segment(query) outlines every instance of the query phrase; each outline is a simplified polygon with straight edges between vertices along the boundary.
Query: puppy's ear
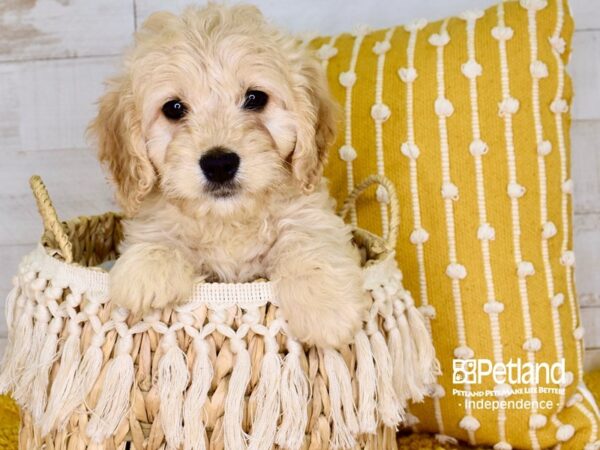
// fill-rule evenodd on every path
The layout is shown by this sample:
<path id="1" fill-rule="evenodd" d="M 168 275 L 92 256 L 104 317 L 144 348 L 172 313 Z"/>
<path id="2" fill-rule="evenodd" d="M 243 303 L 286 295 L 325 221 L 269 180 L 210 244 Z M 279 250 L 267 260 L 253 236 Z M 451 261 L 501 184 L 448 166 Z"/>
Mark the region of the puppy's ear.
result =
<path id="1" fill-rule="evenodd" d="M 99 160 L 106 165 L 117 187 L 116 198 L 127 215 L 131 216 L 137 211 L 142 200 L 150 192 L 156 181 L 156 174 L 148 156 L 141 128 L 141 118 L 135 103 L 130 87 L 124 79 L 117 79 L 112 82 L 108 90 L 100 100 L 98 115 L 91 123 L 88 129 L 89 133 L 97 138 Z"/>
<path id="2" fill-rule="evenodd" d="M 311 192 L 319 181 L 327 158 L 327 152 L 329 145 L 334 141 L 338 107 L 330 95 L 325 74 L 317 60 L 309 55 L 302 56 L 300 71 L 295 74 L 295 87 L 297 126 L 296 144 L 292 157 L 292 170 L 296 179 L 301 182 L 303 189 L 306 193 Z"/>

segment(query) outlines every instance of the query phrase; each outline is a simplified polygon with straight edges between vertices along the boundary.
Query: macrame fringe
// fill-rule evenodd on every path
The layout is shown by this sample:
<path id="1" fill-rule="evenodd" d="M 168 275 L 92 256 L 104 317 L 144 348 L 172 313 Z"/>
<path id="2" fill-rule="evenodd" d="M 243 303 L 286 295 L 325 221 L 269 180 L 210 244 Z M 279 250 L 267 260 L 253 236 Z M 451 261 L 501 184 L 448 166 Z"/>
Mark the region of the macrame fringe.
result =
<path id="1" fill-rule="evenodd" d="M 348 449 L 353 448 L 356 444 L 355 436 L 358 434 L 359 429 L 354 407 L 351 381 L 348 369 L 342 357 L 337 351 L 327 348 L 324 352 L 324 363 L 329 383 L 329 391 L 331 403 L 332 437 L 330 442 L 332 449 Z"/>
<path id="2" fill-rule="evenodd" d="M 22 364 L 23 369 L 19 369 L 20 375 L 14 382 L 14 386 L 13 397 L 17 403 L 29 411 L 31 407 L 31 389 L 33 381 L 37 373 L 37 363 L 41 354 L 42 350 L 47 339 L 48 325 L 50 315 L 46 307 L 39 303 L 33 316 L 36 320 L 33 329 L 33 337 L 32 335 L 29 351 L 24 359 L 19 362 Z M 36 293 L 39 296 L 44 294 Z"/>
<path id="3" fill-rule="evenodd" d="M 248 437 L 242 428 L 242 424 L 244 413 L 244 398 L 251 373 L 251 363 L 249 353 L 245 346 L 245 342 L 236 338 L 230 341 L 232 345 L 232 350 L 235 355 L 235 362 L 229 382 L 227 395 L 225 401 L 225 409 L 223 421 L 225 448 L 230 449 L 242 450 L 247 448 Z"/>
<path id="4" fill-rule="evenodd" d="M 407 372 L 404 368 L 405 358 L 403 354 L 403 348 L 401 335 L 396 322 L 395 318 L 389 318 L 385 321 L 387 329 L 388 337 L 387 341 L 392 363 L 393 370 L 392 379 L 397 398 L 403 408 L 406 406 L 409 395 L 407 377 Z"/>
<path id="5" fill-rule="evenodd" d="M 396 428 L 403 419 L 403 412 L 395 392 L 393 384 L 393 366 L 390 354 L 387 345 L 383 336 L 380 331 L 375 331 L 370 337 L 371 344 L 377 373 L 377 399 L 379 414 L 381 419 L 385 425 L 392 428 Z"/>
<path id="6" fill-rule="evenodd" d="M 283 413 L 281 423 L 276 438 L 276 443 L 280 446 L 286 449 L 293 450 L 299 449 L 302 445 L 308 420 L 308 405 L 310 393 L 310 388 L 308 380 L 301 366 L 300 354 L 303 350 L 301 345 L 288 336 L 287 341 L 288 353 L 284 360 L 281 382 L 281 407 Z"/>
<path id="7" fill-rule="evenodd" d="M 51 321 L 49 327 L 49 333 L 39 355 L 37 363 L 37 372 L 30 387 L 31 391 L 30 404 L 32 417 L 39 423 L 42 419 L 46 405 L 49 379 L 49 373 L 52 365 L 57 357 L 57 352 L 58 336 L 62 328 L 62 319 L 59 317 L 54 317 Z"/>
<path id="8" fill-rule="evenodd" d="M 63 416 L 71 413 L 72 410 L 66 411 L 64 410 L 69 407 L 67 400 L 75 387 L 74 383 L 76 372 L 81 360 L 80 343 L 81 327 L 72 320 L 69 324 L 70 331 L 63 348 L 59 367 L 57 372 L 48 398 L 47 407 L 41 423 L 42 436 L 47 435 L 57 424 L 57 420 L 62 411 Z"/>
<path id="9" fill-rule="evenodd" d="M 425 387 L 422 380 L 419 377 L 419 364 L 417 350 L 412 338 L 409 324 L 403 310 L 402 313 L 395 314 L 401 339 L 402 354 L 403 360 L 402 365 L 404 370 L 405 384 L 405 391 L 408 398 L 415 402 L 422 402 L 425 394 Z"/>
<path id="10" fill-rule="evenodd" d="M 109 362 L 99 399 L 85 431 L 95 444 L 100 444 L 108 437 L 113 434 L 125 415 L 129 406 L 129 397 L 134 378 L 134 367 L 132 358 L 129 353 L 132 345 L 132 336 L 124 336 L 117 344 L 116 357 Z"/>
<path id="11" fill-rule="evenodd" d="M 188 371 L 184 352 L 178 347 L 174 331 L 163 336 L 162 346 L 165 353 L 159 361 L 158 376 L 158 386 L 160 401 L 160 406 L 161 422 L 167 443 L 170 447 L 179 448 L 183 440 L 183 428 L 182 413 L 184 397 L 184 393 L 188 383 Z"/>
<path id="12" fill-rule="evenodd" d="M 439 367 L 435 355 L 435 351 L 430 334 L 425 324 L 424 318 L 415 306 L 412 298 L 408 297 L 405 301 L 406 310 L 408 318 L 408 322 L 410 330 L 410 334 L 415 344 L 418 356 L 419 371 L 418 375 L 425 386 L 435 383 L 436 377 L 439 373 Z"/>
<path id="13" fill-rule="evenodd" d="M 357 361 L 356 379 L 357 377 L 359 395 L 358 398 L 358 420 L 360 433 L 372 434 L 376 432 L 377 424 L 376 416 L 377 398 L 377 390 L 376 379 L 377 375 L 373 359 L 373 354 L 369 340 L 365 332 L 360 330 L 355 337 L 355 346 Z"/>
<path id="14" fill-rule="evenodd" d="M 32 343 L 34 326 L 33 321 L 33 314 L 35 306 L 33 301 L 29 299 L 26 302 L 13 333 L 9 338 L 9 342 L 3 359 L 2 372 L 0 376 L 0 393 L 5 394 L 16 389 L 17 382 L 21 376 L 27 364 Z"/>
<path id="15" fill-rule="evenodd" d="M 256 411 L 253 421 L 248 450 L 270 450 L 274 443 L 280 411 L 281 358 L 278 353 L 278 346 L 274 337 L 269 336 L 265 338 L 266 349 L 262 362 L 259 381 L 252 394 L 255 401 Z"/>
<path id="16" fill-rule="evenodd" d="M 184 438 L 184 450 L 206 450 L 206 435 L 203 417 L 202 418 L 203 407 L 207 399 L 208 392 L 210 388 L 213 376 L 213 369 L 209 355 L 209 344 L 200 337 L 194 338 L 194 346 L 196 355 L 192 375 L 192 383 L 186 394 L 183 412 L 184 426 L 183 430 Z"/>

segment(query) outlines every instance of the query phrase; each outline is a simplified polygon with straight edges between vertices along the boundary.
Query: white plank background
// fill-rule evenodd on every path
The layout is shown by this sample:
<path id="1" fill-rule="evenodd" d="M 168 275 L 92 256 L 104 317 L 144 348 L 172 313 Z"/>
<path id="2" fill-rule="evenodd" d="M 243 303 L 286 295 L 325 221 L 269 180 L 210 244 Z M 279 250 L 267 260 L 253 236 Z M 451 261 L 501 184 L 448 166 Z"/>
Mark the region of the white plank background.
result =
<path id="1" fill-rule="evenodd" d="M 94 103 L 102 91 L 102 80 L 112 73 L 122 51 L 130 42 L 133 31 L 151 12 L 163 9 L 179 11 L 194 0 L 0 0 L 0 147 L 3 156 L 0 165 L 0 297 L 3 300 L 9 288 L 9 280 L 21 256 L 35 245 L 41 231 L 40 222 L 28 189 L 28 177 L 35 172 L 41 174 L 49 187 L 61 217 L 98 213 L 113 208 L 110 190 L 84 137 L 85 128 L 95 109 Z M 597 150 L 600 140 L 600 0 L 571 0 L 576 26 L 573 58 L 569 69 L 574 79 L 576 98 L 573 110 L 573 166 L 575 185 L 575 248 L 577 256 L 577 283 L 584 314 L 588 367 L 600 365 L 600 154 Z M 498 0 L 405 0 L 400 3 L 394 0 L 252 0 L 274 21 L 294 32 L 311 31 L 333 33 L 351 29 L 357 23 L 379 27 L 402 23 L 417 17 L 438 18 L 470 8 L 485 8 Z M 6 330 L 4 319 L 0 317 L 0 353 Z"/>

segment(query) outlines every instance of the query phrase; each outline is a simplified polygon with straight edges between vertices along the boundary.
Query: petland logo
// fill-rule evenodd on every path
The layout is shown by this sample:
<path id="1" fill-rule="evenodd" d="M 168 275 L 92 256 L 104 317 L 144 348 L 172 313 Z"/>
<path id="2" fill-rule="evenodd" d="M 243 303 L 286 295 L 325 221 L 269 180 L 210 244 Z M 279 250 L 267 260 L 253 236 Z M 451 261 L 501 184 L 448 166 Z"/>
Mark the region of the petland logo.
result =
<path id="1" fill-rule="evenodd" d="M 470 385 L 479 384 L 487 377 L 491 376 L 495 384 L 506 383 L 512 385 L 522 384 L 527 385 L 538 385 L 542 384 L 551 385 L 564 385 L 566 380 L 565 371 L 565 360 L 563 359 L 555 363 L 551 364 L 544 362 L 540 363 L 524 362 L 519 358 L 515 360 L 509 360 L 508 363 L 494 363 L 488 359 L 453 359 L 453 383 Z"/>

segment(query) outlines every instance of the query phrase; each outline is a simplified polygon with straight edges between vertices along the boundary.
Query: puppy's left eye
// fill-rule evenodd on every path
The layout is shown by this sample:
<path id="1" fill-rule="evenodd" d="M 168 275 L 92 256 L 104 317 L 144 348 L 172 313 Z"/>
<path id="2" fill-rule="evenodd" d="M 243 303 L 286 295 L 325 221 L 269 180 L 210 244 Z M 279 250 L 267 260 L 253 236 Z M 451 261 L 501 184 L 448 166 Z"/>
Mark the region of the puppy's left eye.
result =
<path id="1" fill-rule="evenodd" d="M 162 111 L 165 116 L 170 120 L 177 121 L 181 119 L 185 116 L 187 112 L 187 108 L 185 104 L 178 99 L 173 100 L 169 101 L 162 106 Z"/>
<path id="2" fill-rule="evenodd" d="M 268 95 L 264 92 L 257 90 L 250 90 L 246 92 L 243 108 L 247 110 L 257 111 L 261 111 L 266 105 L 268 101 Z"/>

